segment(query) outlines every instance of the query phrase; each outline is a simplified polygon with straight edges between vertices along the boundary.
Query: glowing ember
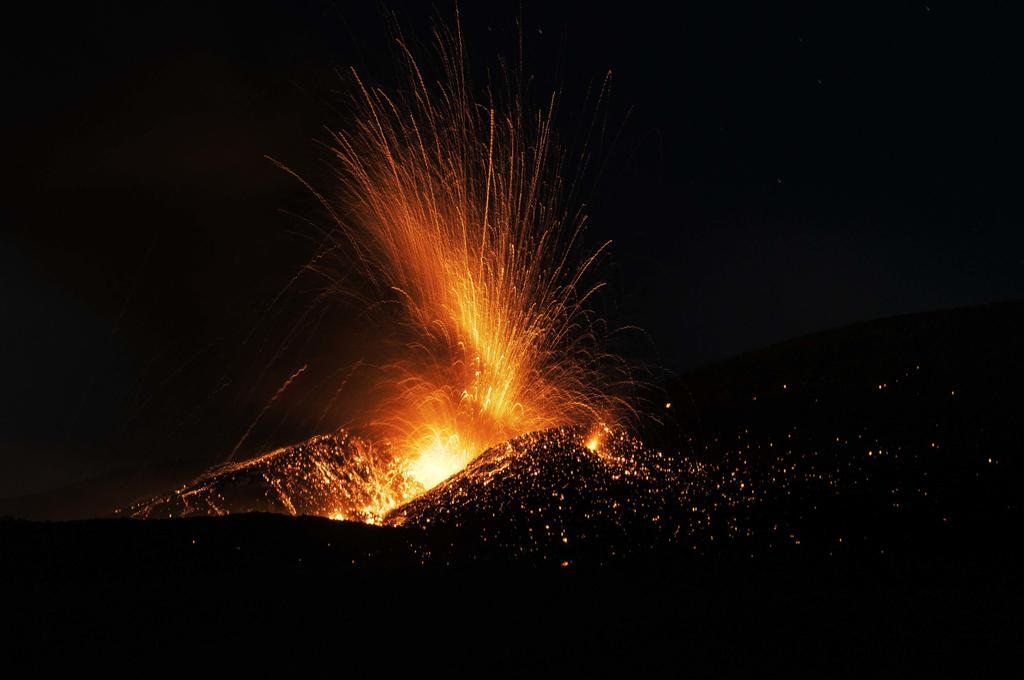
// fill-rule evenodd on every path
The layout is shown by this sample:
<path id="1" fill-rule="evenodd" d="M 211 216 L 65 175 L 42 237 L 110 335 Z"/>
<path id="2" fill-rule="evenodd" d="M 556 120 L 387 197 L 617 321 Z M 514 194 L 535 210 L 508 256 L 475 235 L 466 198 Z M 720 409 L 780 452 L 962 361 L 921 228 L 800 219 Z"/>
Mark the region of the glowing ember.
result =
<path id="1" fill-rule="evenodd" d="M 584 445 L 589 451 L 597 453 L 604 438 L 612 433 L 612 430 L 606 425 L 602 423 L 587 435 Z"/>

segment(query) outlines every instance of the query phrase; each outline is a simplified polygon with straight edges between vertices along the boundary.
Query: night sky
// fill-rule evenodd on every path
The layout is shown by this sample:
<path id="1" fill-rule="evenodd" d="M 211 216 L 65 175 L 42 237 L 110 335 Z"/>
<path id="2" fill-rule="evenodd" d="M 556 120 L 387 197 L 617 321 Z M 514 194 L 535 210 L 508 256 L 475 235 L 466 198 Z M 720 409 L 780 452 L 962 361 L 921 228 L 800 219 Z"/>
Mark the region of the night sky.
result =
<path id="1" fill-rule="evenodd" d="M 319 284 L 302 280 L 275 304 L 274 299 L 315 250 L 325 219 L 309 192 L 265 157 L 284 161 L 318 187 L 330 188 L 324 128 L 345 120 L 340 72 L 354 65 L 377 83 L 394 84 L 393 49 L 384 6 L 331 3 L 250 3 L 231 8 L 178 2 L 5 11 L 5 222 L 0 237 L 0 308 L 5 383 L 0 411 L 0 497 L 32 493 L 123 469 L 181 476 L 224 458 L 288 376 L 305 365 L 308 371 L 263 417 L 242 452 L 295 440 L 346 422 L 358 385 L 338 398 L 336 389 L 365 350 L 359 311 L 339 301 L 310 310 Z M 815 9 L 686 8 L 631 1 L 615 13 L 591 4 L 522 2 L 462 7 L 464 35 L 481 77 L 498 51 L 510 54 L 521 17 L 527 63 L 538 93 L 562 87 L 561 137 L 570 144 L 588 116 L 583 100 L 589 86 L 613 71 L 606 137 L 594 150 L 604 170 L 587 181 L 588 243 L 614 242 L 600 273 L 611 285 L 597 307 L 614 326 L 637 325 L 647 333 L 628 342 L 640 360 L 676 373 L 785 339 L 865 319 L 1024 297 L 1024 240 L 1021 187 L 1020 22 L 1010 15 L 920 3 L 870 12 L 852 4 Z M 435 11 L 424 3 L 387 4 L 414 42 L 428 44 Z"/>

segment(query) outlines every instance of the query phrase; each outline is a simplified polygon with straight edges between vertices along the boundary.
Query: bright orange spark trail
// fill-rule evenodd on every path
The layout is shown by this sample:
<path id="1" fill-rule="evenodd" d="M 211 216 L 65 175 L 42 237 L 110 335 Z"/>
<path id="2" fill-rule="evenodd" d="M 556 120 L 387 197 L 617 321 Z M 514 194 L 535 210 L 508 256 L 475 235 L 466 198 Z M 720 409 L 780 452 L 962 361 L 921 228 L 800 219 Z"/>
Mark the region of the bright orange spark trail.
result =
<path id="1" fill-rule="evenodd" d="M 444 77 L 430 82 L 402 40 L 398 40 L 408 77 L 408 89 L 395 95 L 367 85 L 355 71 L 354 123 L 332 135 L 340 191 L 328 202 L 337 221 L 337 236 L 384 298 L 399 304 L 402 321 L 394 333 L 403 346 L 402 355 L 387 367 L 387 396 L 376 410 L 372 424 L 404 456 L 406 473 L 427 490 L 457 471 L 486 448 L 521 434 L 569 424 L 594 424 L 613 419 L 622 403 L 610 395 L 614 361 L 604 353 L 584 303 L 597 287 L 582 288 L 582 278 L 600 251 L 583 258 L 574 257 L 584 216 L 567 205 L 567 188 L 561 175 L 564 156 L 554 140 L 555 95 L 537 112 L 529 110 L 517 75 L 506 72 L 503 89 L 477 96 L 469 81 L 461 34 L 456 32 L 436 34 Z"/>

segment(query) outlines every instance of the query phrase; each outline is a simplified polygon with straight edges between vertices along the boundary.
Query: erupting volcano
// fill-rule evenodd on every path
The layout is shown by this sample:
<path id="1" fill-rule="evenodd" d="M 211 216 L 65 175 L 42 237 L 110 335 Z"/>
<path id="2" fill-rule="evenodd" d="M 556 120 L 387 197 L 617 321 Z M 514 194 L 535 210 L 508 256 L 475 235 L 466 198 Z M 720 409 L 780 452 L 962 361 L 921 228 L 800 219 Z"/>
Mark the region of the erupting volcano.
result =
<path id="1" fill-rule="evenodd" d="M 1012 87 L 1024 62 L 1016 17 L 967 5 L 740 7 L 730 3 L 629 3 L 607 9 L 580 2 L 415 3 L 261 2 L 242 6 L 177 0 L 170 3 L 14 3 L 5 16 L 8 193 L 0 252 L 5 404 L 0 409 L 0 646 L 6 666 L 30 671 L 62 658 L 101 668 L 165 668 L 170 660 L 226 661 L 230 668 L 335 668 L 356 677 L 438 674 L 455 677 L 837 677 L 996 676 L 1020 657 L 1024 596 L 1015 539 L 1023 519 L 1024 221 L 1017 181 L 1021 115 Z"/>
<path id="2" fill-rule="evenodd" d="M 569 166 L 585 168 L 587 155 L 571 159 L 556 141 L 554 127 L 558 96 L 551 94 L 542 108 L 533 110 L 521 59 L 513 66 L 502 65 L 501 77 L 480 91 L 471 83 L 459 22 L 453 31 L 435 30 L 440 75 L 436 80 L 423 71 L 402 37 L 397 38 L 407 86 L 395 94 L 367 85 L 353 68 L 350 125 L 330 134 L 337 186 L 327 192 L 312 190 L 332 220 L 327 247 L 311 263 L 309 268 L 335 282 L 339 270 L 356 269 L 367 292 L 347 291 L 371 309 L 389 355 L 364 413 L 357 415 L 375 443 L 344 434 L 314 439 L 288 452 L 296 463 L 274 467 L 276 478 L 265 480 L 281 497 L 274 509 L 362 520 L 379 519 L 383 513 L 446 479 L 488 448 L 523 434 L 568 426 L 595 428 L 622 420 L 630 410 L 623 389 L 631 383 L 627 364 L 603 348 L 602 331 L 586 304 L 601 284 L 584 284 L 604 246 L 587 252 L 580 242 L 586 216 L 573 202 L 575 186 L 563 176 Z M 271 455 L 209 471 L 178 497 L 219 487 L 219 480 L 262 468 Z M 197 513 L 198 507 L 185 502 L 181 506 L 147 502 L 135 509 L 159 507 L 173 514 Z M 231 508 L 206 494 L 201 511 L 219 513 Z M 317 458 L 327 446 L 329 461 Z M 302 479 L 310 488 L 295 490 Z"/>
<path id="3" fill-rule="evenodd" d="M 535 110 L 521 58 L 480 90 L 472 84 L 458 22 L 453 32 L 436 31 L 438 77 L 421 67 L 402 37 L 397 39 L 406 86 L 394 92 L 370 86 L 353 69 L 349 124 L 329 137 L 335 185 L 322 192 L 303 180 L 331 219 L 325 246 L 308 268 L 361 304 L 385 357 L 349 426 L 242 461 L 228 461 L 173 491 L 126 507 L 119 514 L 143 519 L 261 512 L 306 515 L 407 528 L 409 535 L 460 534 L 456 541 L 423 547 L 419 555 L 512 555 L 570 564 L 588 556 L 603 561 L 665 546 L 703 553 L 731 548 L 747 555 L 814 544 L 822 553 L 900 544 L 904 525 L 921 537 L 948 523 L 950 511 L 977 490 L 960 485 L 957 475 L 982 479 L 1001 462 L 998 437 L 992 453 L 939 448 L 946 399 L 990 366 L 950 373 L 949 345 L 933 356 L 924 351 L 933 332 L 926 322 L 904 349 L 895 345 L 901 327 L 832 350 L 814 371 L 804 351 L 716 374 L 707 383 L 667 383 L 659 423 L 638 439 L 629 364 L 606 349 L 604 326 L 587 305 L 601 284 L 589 282 L 604 245 L 588 251 L 581 242 L 585 217 L 576 198 L 577 179 L 589 163 L 587 152 L 572 157 L 555 141 L 556 94 Z M 897 398 L 904 414 L 921 410 L 916 424 L 873 423 L 879 400 Z M 859 353 L 874 343 L 891 346 L 889 363 Z M 957 366 L 976 351 L 956 346 Z M 999 490 L 993 516 L 1010 507 Z M 970 318 L 956 327 L 981 327 Z"/>

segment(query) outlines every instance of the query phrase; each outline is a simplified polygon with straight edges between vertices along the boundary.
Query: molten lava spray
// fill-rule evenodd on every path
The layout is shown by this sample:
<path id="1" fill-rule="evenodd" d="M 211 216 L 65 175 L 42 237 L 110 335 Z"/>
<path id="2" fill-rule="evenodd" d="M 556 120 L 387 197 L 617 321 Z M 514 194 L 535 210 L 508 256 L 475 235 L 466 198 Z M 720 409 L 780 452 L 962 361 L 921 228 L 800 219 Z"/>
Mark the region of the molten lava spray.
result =
<path id="1" fill-rule="evenodd" d="M 529 109 L 521 67 L 502 69 L 501 85 L 475 91 L 469 77 L 458 22 L 454 31 L 436 31 L 441 78 L 429 79 L 399 36 L 408 86 L 396 94 L 368 86 L 354 70 L 353 123 L 331 135 L 339 187 L 335 195 L 323 198 L 337 224 L 335 248 L 350 252 L 389 309 L 400 309 L 398 327 L 388 331 L 401 347 L 400 355 L 385 368 L 385 394 L 371 423 L 404 457 L 406 473 L 427 490 L 460 469 L 488 447 L 524 433 L 570 424 L 595 424 L 613 419 L 623 403 L 612 395 L 617 363 L 600 349 L 599 335 L 584 303 L 598 286 L 584 286 L 581 281 L 601 250 L 582 256 L 577 245 L 585 216 L 569 204 L 571 190 L 561 176 L 567 159 L 554 140 L 553 121 L 558 97 L 551 95 L 540 110 Z"/>

